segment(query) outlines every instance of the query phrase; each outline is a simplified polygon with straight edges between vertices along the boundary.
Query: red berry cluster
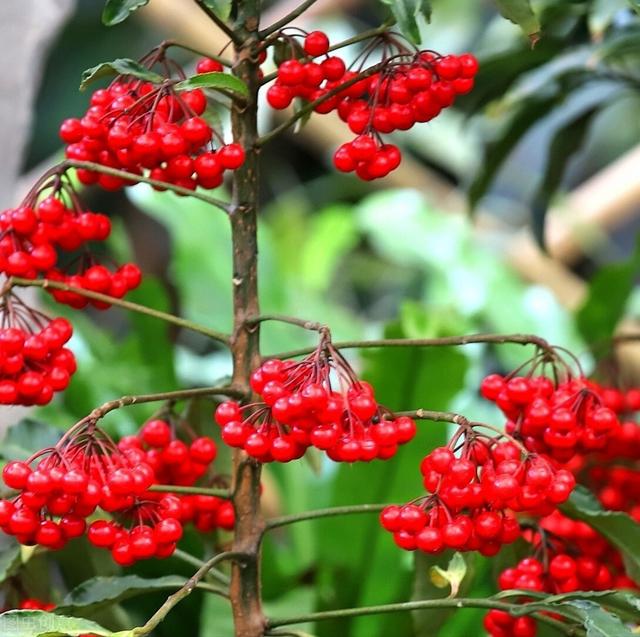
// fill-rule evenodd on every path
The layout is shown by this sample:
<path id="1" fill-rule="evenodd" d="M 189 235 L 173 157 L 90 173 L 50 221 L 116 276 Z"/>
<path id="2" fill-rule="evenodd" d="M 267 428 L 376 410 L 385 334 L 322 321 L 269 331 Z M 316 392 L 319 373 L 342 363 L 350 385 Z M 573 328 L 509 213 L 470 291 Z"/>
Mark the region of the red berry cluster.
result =
<path id="1" fill-rule="evenodd" d="M 215 442 L 209 437 L 199 437 L 188 444 L 177 438 L 169 423 L 160 419 L 154 419 L 147 422 L 141 429 L 138 435 L 125 437 L 118 444 L 119 449 L 124 453 L 130 450 L 136 450 L 136 455 L 140 451 L 144 451 L 143 461 L 153 469 L 157 483 L 188 486 L 195 484 L 198 479 L 205 475 L 217 454 L 217 448 Z"/>
<path id="2" fill-rule="evenodd" d="M 420 468 L 425 489 L 430 493 L 412 504 L 386 507 L 381 514 L 382 527 L 393 533 L 397 545 L 407 550 L 419 549 L 429 553 L 438 553 L 448 548 L 464 551 L 476 550 L 485 555 L 495 555 L 503 544 L 512 542 L 520 536 L 520 526 L 510 512 L 549 512 L 568 498 L 575 484 L 574 475 L 563 469 L 558 470 L 545 457 L 526 453 L 514 442 L 488 438 L 478 433 L 469 425 L 464 425 L 452 441 L 453 446 L 464 437 L 462 454 L 456 457 L 452 446 L 436 448 L 423 459 Z"/>
<path id="3" fill-rule="evenodd" d="M 60 128 L 60 137 L 67 144 L 66 155 L 71 159 L 93 162 L 132 173 L 131 180 L 82 169 L 78 171 L 79 180 L 88 185 L 96 183 L 108 190 L 115 190 L 136 182 L 135 175 L 147 174 L 152 178 L 192 190 L 199 186 L 210 190 L 222 185 L 224 170 L 237 170 L 242 165 L 245 155 L 243 148 L 237 144 L 224 144 L 220 135 L 202 116 L 207 108 L 207 97 L 201 89 L 178 91 L 174 89 L 175 83 L 170 77 L 158 85 L 140 80 L 120 76 L 107 88 L 94 91 L 90 100 L 90 105 L 83 117 L 64 120 Z M 198 64 L 198 72 L 222 71 L 221 65 L 212 60 L 205 59 Z M 152 55 L 145 63 L 150 67 L 165 58 Z M 214 148 L 214 137 L 219 143 L 219 149 Z M 180 68 L 178 76 L 185 77 Z M 175 62 L 171 61 L 172 67 L 177 68 Z"/>
<path id="4" fill-rule="evenodd" d="M 220 404 L 215 413 L 215 420 L 222 428 L 222 438 L 230 446 L 244 449 L 251 456 L 262 462 L 287 462 L 301 457 L 309 446 L 325 451 L 328 457 L 337 462 L 371 461 L 375 459 L 387 459 L 396 454 L 399 445 L 409 442 L 417 432 L 413 419 L 404 416 L 396 417 L 376 402 L 373 390 L 369 384 L 359 380 L 347 362 L 328 340 L 323 339 L 318 349 L 302 361 L 297 362 L 274 359 L 267 361 L 251 375 L 251 387 L 265 402 L 243 406 L 230 400 Z"/>
<path id="5" fill-rule="evenodd" d="M 481 392 L 484 397 L 496 403 L 509 420 L 507 431 L 522 440 L 527 448 L 533 451 L 547 454 L 561 462 L 566 462 L 579 452 L 588 452 L 605 448 L 609 437 L 621 426 L 616 413 L 604 405 L 598 385 L 581 377 L 567 380 L 556 385 L 546 376 L 517 376 L 505 377 L 493 373 L 482 381 Z"/>
<path id="6" fill-rule="evenodd" d="M 323 32 L 315 31 L 305 36 L 302 49 L 291 36 L 283 36 L 284 41 L 290 48 L 292 57 L 279 63 L 276 82 L 267 90 L 267 101 L 274 109 L 285 109 L 295 97 L 310 102 L 323 99 L 315 108 L 315 112 L 325 114 L 336 110 L 340 117 L 356 135 L 355 139 L 339 147 L 334 156 L 334 166 L 342 172 L 355 172 L 359 178 L 368 181 L 384 177 L 401 164 L 401 152 L 395 145 L 384 143 L 379 135 L 409 129 L 417 123 L 429 121 L 454 103 L 456 96 L 467 93 L 472 89 L 479 64 L 472 54 L 442 56 L 430 51 L 411 52 L 393 42 L 380 39 L 389 46 L 398 48 L 397 53 L 384 58 L 381 68 L 376 72 L 348 70 L 342 58 L 328 55 L 330 41 Z M 327 56 L 319 63 L 312 59 L 320 56 Z M 345 83 L 345 89 L 338 90 Z M 364 77 L 358 80 L 359 73 Z"/>
<path id="7" fill-rule="evenodd" d="M 500 590 L 528 590 L 553 594 L 568 593 L 583 590 L 603 591 L 613 589 L 636 589 L 637 585 L 626 575 L 620 554 L 607 541 L 584 522 L 572 520 L 556 511 L 550 515 L 541 519 L 539 525 L 540 531 L 528 531 L 525 536 L 542 558 L 530 557 L 524 558 L 514 567 L 507 568 L 499 574 L 498 583 Z M 536 633 L 536 622 L 530 618 L 525 623 L 503 611 L 491 610 L 485 617 L 484 625 L 491 637 L 534 637 Z"/>
<path id="8" fill-rule="evenodd" d="M 86 256 L 81 261 L 79 270 L 74 274 L 67 274 L 59 263 L 59 253 L 86 249 L 88 242 L 103 242 L 110 236 L 111 224 L 108 217 L 85 209 L 64 172 L 53 175 L 45 175 L 18 208 L 4 211 L 0 216 L 0 272 L 10 276 L 33 278 L 40 276 L 79 288 L 97 292 L 120 298 L 140 284 L 141 276 L 139 268 L 133 264 L 125 264 L 113 272 Z M 100 309 L 108 308 L 109 304 L 98 301 L 91 301 L 76 293 L 51 290 L 53 297 L 59 302 L 78 308 L 83 308 L 89 303 Z"/>
<path id="9" fill-rule="evenodd" d="M 141 429 L 138 435 L 123 438 L 117 445 L 122 452 L 132 449 L 145 452 L 144 462 L 153 468 L 157 483 L 168 485 L 193 486 L 201 478 L 206 475 L 217 454 L 217 448 L 214 440 L 207 437 L 197 437 L 189 445 L 175 436 L 175 432 L 166 420 L 154 419 L 147 422 Z M 233 529 L 235 522 L 235 513 L 231 502 L 215 496 L 204 495 L 190 496 L 164 495 L 161 499 L 165 508 L 170 510 L 172 515 L 184 525 L 191 522 L 200 532 L 210 532 L 218 528 L 229 530 Z M 161 495 L 156 492 L 147 496 L 152 499 L 160 499 Z"/>
<path id="10" fill-rule="evenodd" d="M 72 351 L 64 347 L 72 335 L 72 326 L 65 318 L 50 319 L 43 314 L 25 305 L 13 294 L 7 294 L 0 302 L 1 325 L 0 330 L 0 405 L 44 405 L 50 402 L 55 392 L 63 391 L 68 385 L 72 375 L 76 370 L 76 361 Z"/>
<path id="11" fill-rule="evenodd" d="M 154 471 L 145 461 L 145 452 L 129 448 L 121 453 L 111 440 L 91 421 L 83 422 L 71 429 L 54 448 L 43 450 L 25 462 L 15 461 L 8 463 L 3 470 L 3 479 L 6 486 L 19 492 L 14 498 L 0 501 L 0 527 L 26 545 L 36 544 L 55 550 L 63 548 L 69 540 L 87 534 L 89 541 L 96 546 L 109 549 L 117 564 L 130 565 L 139 559 L 170 556 L 182 534 L 182 524 L 173 517 L 162 498 L 150 498 L 148 489 L 155 481 Z M 87 519 L 99 509 L 122 518 L 123 523 L 104 519 L 95 520 L 87 528 Z M 129 530 L 124 523 L 133 520 L 133 525 Z"/>
<path id="12" fill-rule="evenodd" d="M 39 610 L 48 612 L 53 610 L 55 608 L 55 604 L 51 603 L 47 603 L 35 598 L 27 598 L 20 602 L 18 609 L 21 610 Z"/>

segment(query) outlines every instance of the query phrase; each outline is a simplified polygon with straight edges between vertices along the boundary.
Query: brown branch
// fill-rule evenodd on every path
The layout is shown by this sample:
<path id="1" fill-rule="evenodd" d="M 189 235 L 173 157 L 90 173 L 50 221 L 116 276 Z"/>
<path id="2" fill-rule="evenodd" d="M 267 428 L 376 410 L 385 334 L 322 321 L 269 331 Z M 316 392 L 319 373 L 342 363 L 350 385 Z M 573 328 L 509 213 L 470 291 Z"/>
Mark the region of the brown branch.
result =
<path id="1" fill-rule="evenodd" d="M 203 0 L 194 0 L 199 7 L 220 30 L 234 43 L 241 43 L 242 41 L 241 37 L 218 16 L 213 9 L 209 8 Z"/>
<path id="2" fill-rule="evenodd" d="M 135 303 L 90 290 L 68 285 L 62 282 L 45 279 L 28 279 L 17 277 L 12 277 L 7 281 L 8 288 L 15 287 L 38 287 L 45 290 L 52 289 L 74 293 L 86 298 L 110 304 L 131 311 L 153 317 L 166 322 L 207 336 L 212 339 L 229 346 L 230 342 L 230 336 L 216 330 L 211 329 L 188 320 L 168 313 Z"/>
<path id="3" fill-rule="evenodd" d="M 310 8 L 317 0 L 305 0 L 289 13 L 278 20 L 264 30 L 260 32 L 260 38 L 265 39 L 270 35 L 277 32 L 284 27 L 297 18 Z"/>
<path id="4" fill-rule="evenodd" d="M 342 341 L 334 342 L 333 346 L 337 349 L 353 349 L 395 347 L 459 346 L 470 344 L 486 343 L 491 344 L 511 344 L 534 345 L 544 351 L 550 356 L 556 356 L 554 348 L 544 339 L 535 335 L 525 334 L 510 334 L 506 335 L 490 334 L 474 334 L 470 335 L 434 338 L 412 339 L 383 339 Z M 315 347 L 307 347 L 271 355 L 264 358 L 277 358 L 286 359 L 311 353 Z"/>

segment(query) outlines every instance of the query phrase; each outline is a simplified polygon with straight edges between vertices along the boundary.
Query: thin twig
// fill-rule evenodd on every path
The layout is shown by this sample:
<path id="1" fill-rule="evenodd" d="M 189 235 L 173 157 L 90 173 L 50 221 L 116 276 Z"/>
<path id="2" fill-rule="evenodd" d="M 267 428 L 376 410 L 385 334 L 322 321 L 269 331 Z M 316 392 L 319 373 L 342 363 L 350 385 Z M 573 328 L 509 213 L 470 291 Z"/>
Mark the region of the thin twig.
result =
<path id="1" fill-rule="evenodd" d="M 209 570 L 221 562 L 227 560 L 242 560 L 245 554 L 238 552 L 226 552 L 217 555 L 202 565 L 196 573 L 186 582 L 184 586 L 167 598 L 165 602 L 147 622 L 144 626 L 134 628 L 131 632 L 132 637 L 137 637 L 148 634 L 156 628 L 176 605 L 190 594 L 207 574 Z"/>
<path id="2" fill-rule="evenodd" d="M 351 505 L 308 511 L 300 513 L 277 517 L 267 520 L 265 530 L 270 530 L 284 526 L 304 521 L 315 519 L 347 515 L 370 513 L 376 513 L 382 510 L 387 504 L 361 504 L 357 505 Z"/>
<path id="3" fill-rule="evenodd" d="M 60 172 L 68 168 L 82 169 L 108 175 L 122 179 L 128 182 L 134 182 L 128 185 L 134 185 L 137 183 L 144 183 L 164 190 L 168 190 L 178 194 L 195 198 L 218 208 L 230 215 L 233 210 L 230 204 L 214 197 L 167 182 L 161 181 L 140 175 L 106 166 L 92 162 L 67 159 L 59 164 Z"/>
<path id="4" fill-rule="evenodd" d="M 103 418 L 109 413 L 115 410 L 128 406 L 153 402 L 170 401 L 179 400 L 203 396 L 211 396 L 218 395 L 242 398 L 244 393 L 232 387 L 204 387 L 149 394 L 122 396 L 121 398 L 106 402 L 92 411 L 89 415 L 82 419 L 80 422 L 97 421 Z"/>
<path id="5" fill-rule="evenodd" d="M 260 323 L 268 321 L 280 322 L 297 326 L 310 331 L 328 331 L 328 326 L 321 323 L 284 315 L 276 314 L 265 314 L 257 317 L 247 319 L 246 324 L 250 326 L 254 326 Z"/>
<path id="6" fill-rule="evenodd" d="M 149 488 L 149 491 L 168 493 L 173 493 L 189 495 L 197 495 L 214 496 L 223 499 L 230 499 L 232 495 L 228 489 L 212 488 L 192 486 L 171 485 L 155 484 Z"/>
<path id="7" fill-rule="evenodd" d="M 523 334 L 510 334 L 506 335 L 492 334 L 473 334 L 471 335 L 417 339 L 383 339 L 342 341 L 332 343 L 336 349 L 353 349 L 387 347 L 417 347 L 440 346 L 458 346 L 481 343 L 535 345 L 550 355 L 554 355 L 554 348 L 544 339 L 535 335 Z M 313 351 L 315 347 L 307 347 L 271 355 L 264 358 L 279 358 L 284 359 L 304 355 Z"/>
<path id="8" fill-rule="evenodd" d="M 263 39 L 278 31 L 300 16 L 314 4 L 319 0 L 303 0 L 295 9 L 260 32 L 260 38 Z"/>
<path id="9" fill-rule="evenodd" d="M 90 299 L 99 301 L 131 311 L 147 315 L 177 326 L 202 334 L 227 346 L 230 344 L 230 336 L 180 317 L 142 305 L 93 291 L 68 285 L 62 282 L 45 279 L 27 279 L 19 277 L 11 277 L 8 282 L 10 286 L 25 287 L 38 287 L 44 289 L 53 289 L 67 292 L 71 292 Z"/>
<path id="10" fill-rule="evenodd" d="M 196 3 L 202 10 L 216 25 L 231 41 L 237 44 L 242 43 L 242 38 L 237 34 L 216 14 L 214 10 L 210 9 L 203 0 L 195 0 Z"/>
<path id="11" fill-rule="evenodd" d="M 197 568 L 201 568 L 206 562 L 194 556 L 187 552 L 177 548 L 171 556 Z M 218 582 L 226 587 L 228 587 L 230 583 L 230 577 L 218 569 L 212 568 L 208 572 L 208 577 Z"/>
<path id="12" fill-rule="evenodd" d="M 268 622 L 267 628 L 271 629 L 282 626 L 341 618 L 357 617 L 369 615 L 411 611 L 425 609 L 448 608 L 481 608 L 502 610 L 509 613 L 515 611 L 520 615 L 526 614 L 527 604 L 510 604 L 491 598 L 484 599 L 468 598 L 446 598 L 442 599 L 423 600 L 357 608 L 331 610 L 312 613 L 287 618 L 273 619 Z M 531 614 L 539 621 L 550 625 L 567 635 L 575 635 L 575 626 L 561 622 L 538 612 L 532 608 Z M 557 612 L 562 612 L 559 607 Z"/>

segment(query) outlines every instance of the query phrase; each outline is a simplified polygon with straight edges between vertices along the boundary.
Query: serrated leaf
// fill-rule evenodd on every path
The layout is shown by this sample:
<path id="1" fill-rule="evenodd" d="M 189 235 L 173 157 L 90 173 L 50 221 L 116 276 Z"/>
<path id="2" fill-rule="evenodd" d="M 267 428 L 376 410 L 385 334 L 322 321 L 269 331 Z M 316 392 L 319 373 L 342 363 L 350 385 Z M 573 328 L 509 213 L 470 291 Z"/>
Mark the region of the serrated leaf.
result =
<path id="1" fill-rule="evenodd" d="M 429 23 L 431 15 L 431 2 L 427 0 L 380 0 L 385 4 L 389 5 L 396 21 L 398 27 L 404 36 L 416 44 L 421 44 L 421 35 L 417 17 L 421 16 Z"/>
<path id="2" fill-rule="evenodd" d="M 86 619 L 62 616 L 42 611 L 18 611 L 10 611 L 0 614 L 0 636 L 5 637 L 60 637 L 64 636 L 77 637 L 84 634 L 91 633 L 100 637 L 109 637 L 117 635 L 94 622 Z M 120 633 L 118 637 L 125 637 L 130 631 Z"/>
<path id="3" fill-rule="evenodd" d="M 149 0 L 106 0 L 102 15 L 102 23 L 107 26 L 113 26 L 126 20 L 129 16 L 140 8 L 148 4 Z"/>
<path id="4" fill-rule="evenodd" d="M 532 8 L 529 0 L 495 0 L 498 9 L 501 15 L 520 27 L 534 46 L 540 36 L 540 23 Z"/>
<path id="5" fill-rule="evenodd" d="M 201 0 L 202 4 L 208 8 L 218 17 L 222 20 L 227 20 L 230 15 L 232 7 L 232 0 Z"/>
<path id="6" fill-rule="evenodd" d="M 504 162 L 529 129 L 537 122 L 548 114 L 557 104 L 560 98 L 556 95 L 534 97 L 524 101 L 513 115 L 497 139 L 488 145 L 478 171 L 468 190 L 469 208 L 474 209 L 480 200 L 486 193 Z"/>
<path id="7" fill-rule="evenodd" d="M 640 525 L 626 513 L 604 510 L 593 494 L 586 488 L 578 485 L 567 502 L 561 506 L 562 512 L 571 518 L 585 521 L 614 545 L 621 553 L 627 574 L 636 581 L 640 581 Z"/>
<path id="8" fill-rule="evenodd" d="M 192 90 L 197 88 L 204 89 L 208 88 L 226 92 L 230 92 L 243 97 L 248 97 L 249 93 L 248 88 L 245 83 L 235 76 L 228 73 L 220 72 L 211 72 L 194 75 L 180 82 L 174 86 L 175 90 Z"/>
<path id="9" fill-rule="evenodd" d="M 545 174 L 534 196 L 532 206 L 532 225 L 533 233 L 540 246 L 544 247 L 544 229 L 549 203 L 561 184 L 567 165 L 575 153 L 579 151 L 583 144 L 593 119 L 600 109 L 600 104 L 590 107 L 567 124 L 562 126 L 556 130 L 549 146 L 545 166 Z"/>
<path id="10" fill-rule="evenodd" d="M 437 566 L 433 566 L 430 571 L 431 582 L 438 588 L 450 587 L 450 593 L 449 597 L 456 597 L 459 591 L 460 585 L 466 574 L 467 570 L 467 565 L 465 560 L 461 553 L 456 552 L 451 559 L 446 569 Z"/>
<path id="11" fill-rule="evenodd" d="M 134 60 L 126 58 L 120 58 L 112 61 L 101 63 L 84 71 L 81 78 L 80 90 L 83 90 L 92 82 L 103 77 L 107 77 L 113 75 L 124 75 L 134 77 L 146 81 L 154 83 L 161 83 L 164 79 L 162 76 L 146 68 L 142 65 Z"/>
<path id="12" fill-rule="evenodd" d="M 88 580 L 69 592 L 56 609 L 56 612 L 70 613 L 80 609 L 84 611 L 97 609 L 107 604 L 119 602 L 141 594 L 162 590 L 175 590 L 184 585 L 186 579 L 179 576 L 168 576 L 151 579 L 144 578 L 134 575 L 108 577 L 98 576 Z"/>
<path id="13" fill-rule="evenodd" d="M 576 324 L 585 341 L 597 347 L 610 340 L 620 320 L 624 314 L 629 298 L 634 288 L 635 279 L 640 267 L 640 241 L 631 257 L 627 262 L 609 264 L 603 267 L 598 271 L 590 282 L 587 297 L 577 313 L 576 318 Z"/>

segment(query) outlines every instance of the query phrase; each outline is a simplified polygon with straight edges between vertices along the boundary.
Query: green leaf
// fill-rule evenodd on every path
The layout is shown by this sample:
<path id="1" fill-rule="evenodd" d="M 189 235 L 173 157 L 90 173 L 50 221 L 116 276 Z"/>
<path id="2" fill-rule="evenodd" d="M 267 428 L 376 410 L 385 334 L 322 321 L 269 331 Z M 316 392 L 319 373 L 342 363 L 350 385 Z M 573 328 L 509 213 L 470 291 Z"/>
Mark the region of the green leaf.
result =
<path id="1" fill-rule="evenodd" d="M 462 554 L 456 552 L 451 559 L 446 569 L 436 566 L 432 567 L 430 573 L 431 581 L 436 587 L 441 588 L 450 587 L 450 597 L 456 597 L 458 593 L 461 583 L 467 572 L 467 564 Z"/>
<path id="2" fill-rule="evenodd" d="M 119 602 L 141 594 L 162 590 L 175 590 L 184 585 L 186 578 L 171 575 L 152 579 L 148 579 L 133 575 L 109 577 L 98 576 L 86 581 L 68 593 L 56 609 L 56 612 L 71 613 L 79 609 L 85 611 L 90 610 L 94 611 L 102 606 Z"/>
<path id="3" fill-rule="evenodd" d="M 158 83 L 162 82 L 164 78 L 160 75 L 146 68 L 139 63 L 131 59 L 125 58 L 120 58 L 112 61 L 101 63 L 84 71 L 81 78 L 80 91 L 84 90 L 90 83 L 100 78 L 115 75 L 124 75 L 134 77 L 146 81 L 154 83 Z"/>
<path id="4" fill-rule="evenodd" d="M 24 460 L 28 458 L 35 452 L 41 449 L 49 448 L 56 444 L 61 436 L 61 431 L 42 422 L 29 419 L 24 419 L 14 426 L 8 429 L 7 433 L 4 439 L 0 444 L 0 455 L 7 460 Z"/>
<path id="5" fill-rule="evenodd" d="M 545 174 L 533 200 L 532 209 L 533 213 L 532 224 L 533 233 L 540 246 L 544 247 L 544 230 L 547 213 L 550 201 L 561 184 L 567 165 L 572 157 L 579 151 L 583 144 L 595 115 L 599 113 L 600 104 L 588 108 L 567 124 L 556 130 L 548 149 L 545 165 Z"/>
<path id="6" fill-rule="evenodd" d="M 635 634 L 623 624 L 619 617 L 608 612 L 599 605 L 591 601 L 585 600 L 576 600 L 568 603 L 568 605 L 578 610 L 583 617 L 583 624 L 586 630 L 586 637 L 631 637 Z"/>
<path id="7" fill-rule="evenodd" d="M 385 4 L 389 5 L 399 28 L 403 35 L 416 44 L 421 44 L 421 35 L 417 17 L 421 16 L 429 23 L 431 15 L 431 2 L 427 0 L 380 0 Z"/>
<path id="8" fill-rule="evenodd" d="M 537 42 L 540 36 L 540 23 L 532 8 L 529 0 L 495 0 L 496 4 L 501 15 L 520 27 L 533 45 Z"/>
<path id="9" fill-rule="evenodd" d="M 610 264 L 603 267 L 596 273 L 590 283 L 587 298 L 576 314 L 576 324 L 585 341 L 593 345 L 598 346 L 610 340 L 614 333 L 616 327 L 623 315 L 629 298 L 634 288 L 634 281 L 640 267 L 640 241 L 631 259 L 627 262 Z"/>
<path id="10" fill-rule="evenodd" d="M 0 583 L 5 581 L 9 577 L 13 575 L 18 569 L 22 563 L 21 552 L 22 547 L 13 536 L 2 534 L 0 537 Z"/>
<path id="11" fill-rule="evenodd" d="M 96 623 L 85 619 L 61 616 L 52 613 L 41 611 L 21 611 L 10 611 L 0 614 L 0 636 L 5 637 L 55 637 L 62 636 L 77 637 L 84 634 L 91 633 L 100 637 L 110 637 L 115 634 Z M 123 637 L 131 631 L 119 634 Z"/>
<path id="12" fill-rule="evenodd" d="M 485 195 L 506 159 L 522 139 L 526 132 L 536 123 L 547 115 L 557 104 L 559 100 L 558 95 L 533 97 L 521 103 L 498 137 L 487 146 L 479 170 L 468 189 L 469 208 L 474 209 L 482 197 Z"/>
<path id="13" fill-rule="evenodd" d="M 612 23 L 615 15 L 619 12 L 628 8 L 629 4 L 628 0 L 593 0 L 588 19 L 589 30 L 593 38 L 597 40 L 602 39 L 604 33 Z"/>
<path id="14" fill-rule="evenodd" d="M 126 20 L 129 16 L 140 8 L 148 4 L 149 0 L 106 0 L 102 15 L 102 23 L 107 26 L 113 26 Z"/>
<path id="15" fill-rule="evenodd" d="M 192 90 L 198 88 L 202 89 L 205 88 L 214 89 L 232 93 L 244 97 L 248 97 L 249 93 L 248 89 L 245 83 L 235 76 L 228 73 L 220 72 L 209 72 L 195 75 L 184 80 L 175 85 L 175 90 Z"/>
<path id="16" fill-rule="evenodd" d="M 620 550 L 628 575 L 636 581 L 640 581 L 640 525 L 636 522 L 626 513 L 604 510 L 590 491 L 583 486 L 577 485 L 568 502 L 561 506 L 561 510 L 569 517 L 587 522 L 591 526 Z"/>
<path id="17" fill-rule="evenodd" d="M 202 4 L 209 8 L 214 14 L 222 20 L 227 20 L 230 16 L 232 5 L 232 0 L 201 0 Z"/>

